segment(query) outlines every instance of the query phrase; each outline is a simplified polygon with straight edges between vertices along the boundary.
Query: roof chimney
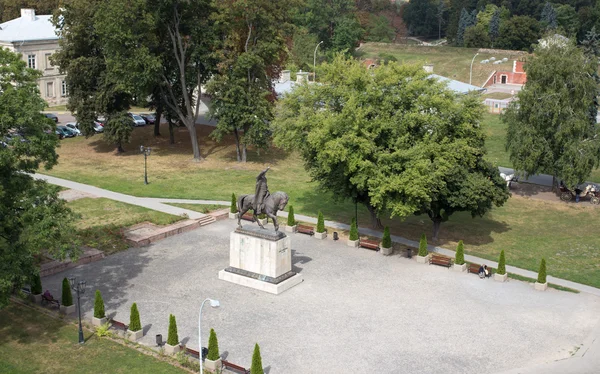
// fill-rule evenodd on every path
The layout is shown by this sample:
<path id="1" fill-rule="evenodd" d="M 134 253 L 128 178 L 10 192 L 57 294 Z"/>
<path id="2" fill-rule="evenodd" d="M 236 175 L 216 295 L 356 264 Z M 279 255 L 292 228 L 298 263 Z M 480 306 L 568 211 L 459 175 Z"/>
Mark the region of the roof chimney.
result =
<path id="1" fill-rule="evenodd" d="M 26 19 L 24 20 L 34 21 L 36 17 L 35 14 L 35 10 L 33 9 L 21 9 L 21 18 Z"/>
<path id="2" fill-rule="evenodd" d="M 423 68 L 425 71 L 425 72 L 429 73 L 433 73 L 434 64 L 433 66 L 433 64 L 427 64 L 423 66 Z"/>
<path id="3" fill-rule="evenodd" d="M 308 82 L 308 72 L 303 72 L 301 69 L 300 71 L 296 73 L 296 83 L 301 84 L 305 82 Z"/>

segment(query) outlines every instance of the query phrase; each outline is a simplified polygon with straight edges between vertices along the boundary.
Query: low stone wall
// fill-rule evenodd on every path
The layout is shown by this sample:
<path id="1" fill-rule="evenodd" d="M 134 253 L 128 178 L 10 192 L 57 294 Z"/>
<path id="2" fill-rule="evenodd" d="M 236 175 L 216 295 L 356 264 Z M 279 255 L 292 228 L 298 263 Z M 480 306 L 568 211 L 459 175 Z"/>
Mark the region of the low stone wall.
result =
<path id="1" fill-rule="evenodd" d="M 42 264 L 40 271 L 40 277 L 44 277 L 52 275 L 74 267 L 80 265 L 89 263 L 97 261 L 104 258 L 104 253 L 96 249 L 89 248 L 85 249 L 83 253 L 75 263 L 70 260 L 62 261 L 54 261 Z"/>

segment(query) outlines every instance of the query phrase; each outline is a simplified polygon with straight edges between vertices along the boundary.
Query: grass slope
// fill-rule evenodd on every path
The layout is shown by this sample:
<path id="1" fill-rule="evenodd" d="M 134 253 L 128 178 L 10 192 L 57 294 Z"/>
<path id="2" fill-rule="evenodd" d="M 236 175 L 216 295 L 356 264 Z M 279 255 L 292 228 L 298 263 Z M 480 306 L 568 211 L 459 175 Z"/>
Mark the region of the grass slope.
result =
<path id="1" fill-rule="evenodd" d="M 90 373 L 156 373 L 173 374 L 186 372 L 167 363 L 106 339 L 99 338 L 89 332 L 84 332 L 86 340 L 84 345 L 78 345 L 76 326 L 50 317 L 33 309 L 21 305 L 13 304 L 0 311 L 0 332 L 3 338 L 0 342 L 0 373 L 22 374 L 29 373 L 75 373 L 79 374 Z"/>

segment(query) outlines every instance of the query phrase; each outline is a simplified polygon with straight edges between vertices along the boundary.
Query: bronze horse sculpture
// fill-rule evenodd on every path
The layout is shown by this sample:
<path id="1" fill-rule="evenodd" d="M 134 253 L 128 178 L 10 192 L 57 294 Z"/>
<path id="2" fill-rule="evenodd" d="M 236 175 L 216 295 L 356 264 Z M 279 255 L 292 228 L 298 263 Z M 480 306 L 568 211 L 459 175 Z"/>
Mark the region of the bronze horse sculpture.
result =
<path id="1" fill-rule="evenodd" d="M 264 198 L 263 203 L 264 207 L 261 213 L 264 213 L 274 222 L 275 232 L 278 232 L 279 225 L 277 219 L 277 211 L 284 210 L 289 200 L 288 195 L 284 192 L 278 191 L 272 194 L 269 194 Z M 255 195 L 240 195 L 237 200 L 237 206 L 239 214 L 238 217 L 238 227 L 241 228 L 241 217 L 249 210 L 253 208 Z M 256 212 L 253 210 L 253 220 L 263 229 L 265 228 L 257 218 Z"/>

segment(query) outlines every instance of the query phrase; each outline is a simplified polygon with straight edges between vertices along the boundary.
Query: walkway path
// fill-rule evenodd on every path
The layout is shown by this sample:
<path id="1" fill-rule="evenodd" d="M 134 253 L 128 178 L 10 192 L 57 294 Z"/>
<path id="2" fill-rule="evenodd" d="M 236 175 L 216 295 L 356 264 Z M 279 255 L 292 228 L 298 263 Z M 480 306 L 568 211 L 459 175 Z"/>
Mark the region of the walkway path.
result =
<path id="1" fill-rule="evenodd" d="M 56 185 L 85 192 L 96 196 L 103 197 L 175 215 L 187 214 L 192 219 L 202 218 L 206 214 L 167 205 L 169 203 L 206 204 L 230 206 L 229 201 L 156 198 L 143 198 L 114 192 L 88 185 L 45 175 L 36 174 L 35 177 Z M 566 280 L 549 276 L 546 278 L 551 283 L 600 296 L 600 289 Z M 536 279 L 538 273 L 512 266 L 506 266 L 507 272 Z M 418 249 L 419 243 L 396 235 L 392 235 L 392 241 Z M 497 262 L 469 255 L 465 255 L 465 259 L 470 262 L 487 264 L 492 267 L 497 267 Z M 325 226 L 341 230 L 350 231 L 350 225 L 332 221 L 325 221 Z M 445 248 L 429 245 L 429 251 L 435 252 L 454 257 L 455 252 Z M 360 228 L 360 233 L 374 237 L 381 238 L 383 232 L 367 228 Z M 295 214 L 295 218 L 301 221 L 316 224 L 318 220 L 313 217 Z M 287 212 L 278 212 L 278 216 L 287 217 Z"/>

